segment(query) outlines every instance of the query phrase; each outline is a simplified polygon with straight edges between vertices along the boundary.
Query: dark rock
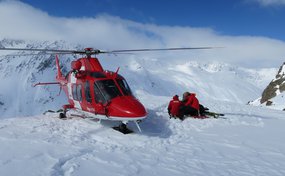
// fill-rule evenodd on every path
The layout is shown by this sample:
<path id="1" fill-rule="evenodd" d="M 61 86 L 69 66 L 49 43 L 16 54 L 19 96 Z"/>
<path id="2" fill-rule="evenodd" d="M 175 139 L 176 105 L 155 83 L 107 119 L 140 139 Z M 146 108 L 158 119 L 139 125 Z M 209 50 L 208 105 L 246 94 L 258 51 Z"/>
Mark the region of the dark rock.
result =
<path id="1" fill-rule="evenodd" d="M 285 77 L 284 73 L 285 61 L 282 66 L 280 68 L 274 80 L 272 80 L 268 86 L 265 89 L 262 94 L 262 96 L 260 102 L 261 104 L 268 101 L 269 100 L 273 98 L 277 95 L 276 92 L 278 89 L 281 92 L 285 91 Z M 267 106 L 267 103 L 266 104 Z"/>
<path id="2" fill-rule="evenodd" d="M 285 82 L 282 83 L 284 84 L 281 84 L 279 88 L 280 89 L 280 93 L 281 92 L 285 91 Z"/>
<path id="3" fill-rule="evenodd" d="M 266 106 L 271 106 L 273 102 L 271 101 L 267 101 L 266 104 Z"/>

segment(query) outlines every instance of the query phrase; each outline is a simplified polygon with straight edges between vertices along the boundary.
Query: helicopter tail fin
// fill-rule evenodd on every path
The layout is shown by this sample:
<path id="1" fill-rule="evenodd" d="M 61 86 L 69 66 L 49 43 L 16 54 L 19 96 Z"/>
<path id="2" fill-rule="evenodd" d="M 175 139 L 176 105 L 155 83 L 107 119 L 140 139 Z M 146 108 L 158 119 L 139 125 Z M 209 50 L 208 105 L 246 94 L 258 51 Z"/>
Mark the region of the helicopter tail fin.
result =
<path id="1" fill-rule="evenodd" d="M 57 74 L 57 78 L 61 78 L 62 77 L 62 73 L 60 68 L 58 56 L 56 54 L 56 62 Z"/>

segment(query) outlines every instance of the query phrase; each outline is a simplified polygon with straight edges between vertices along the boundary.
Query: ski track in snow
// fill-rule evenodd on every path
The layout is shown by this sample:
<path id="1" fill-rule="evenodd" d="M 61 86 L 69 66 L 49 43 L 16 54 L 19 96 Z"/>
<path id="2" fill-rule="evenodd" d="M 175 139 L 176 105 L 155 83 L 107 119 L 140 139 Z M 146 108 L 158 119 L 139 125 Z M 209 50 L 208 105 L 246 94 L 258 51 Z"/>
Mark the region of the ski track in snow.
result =
<path id="1" fill-rule="evenodd" d="M 285 175 L 285 147 L 283 135 L 285 130 L 284 112 L 236 104 L 214 103 L 210 105 L 226 113 L 225 119 L 187 119 L 183 121 L 168 118 L 165 104 L 149 110 L 149 117 L 141 124 L 142 134 L 138 133 L 134 124 L 129 124 L 130 128 L 134 129 L 137 133 L 124 135 L 109 128 L 115 123 L 106 121 L 100 123 L 76 118 L 65 120 L 54 118 L 58 115 L 53 114 L 22 118 L 0 119 L 0 175 L 49 175 L 53 176 L 92 175 L 199 175 L 271 175 L 280 176 Z"/>

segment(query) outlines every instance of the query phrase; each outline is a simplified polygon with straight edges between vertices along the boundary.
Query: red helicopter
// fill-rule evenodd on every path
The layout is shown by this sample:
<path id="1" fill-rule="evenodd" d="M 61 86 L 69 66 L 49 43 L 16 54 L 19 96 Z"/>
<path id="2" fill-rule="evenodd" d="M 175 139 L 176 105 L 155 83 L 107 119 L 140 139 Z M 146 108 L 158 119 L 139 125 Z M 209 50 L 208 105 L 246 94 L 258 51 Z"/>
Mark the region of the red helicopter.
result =
<path id="1" fill-rule="evenodd" d="M 91 56 L 94 55 L 109 53 L 114 53 L 112 54 L 133 52 L 152 51 L 175 50 L 204 49 L 210 49 L 214 47 L 198 47 L 194 48 L 176 48 L 154 49 L 143 49 L 121 50 L 105 51 L 89 48 L 80 51 L 74 50 L 35 49 L 17 48 L 0 48 L 0 50 L 32 51 L 45 52 L 45 54 L 56 54 L 56 67 L 57 69 L 56 82 L 38 83 L 33 86 L 41 85 L 58 84 L 61 90 L 63 89 L 68 99 L 68 104 L 63 105 L 63 112 L 59 114 L 59 118 L 66 118 L 66 112 L 71 109 L 77 112 L 82 117 L 88 117 L 105 120 L 119 121 L 122 122 L 119 126 L 113 128 L 125 134 L 133 132 L 127 128 L 126 124 L 131 121 L 135 123 L 139 131 L 141 132 L 138 122 L 146 118 L 147 114 L 145 107 L 136 99 L 131 90 L 124 77 L 119 74 L 118 75 L 119 67 L 116 72 L 108 71 L 104 70 L 98 59 Z M 69 71 L 67 75 L 63 75 L 61 71 L 57 54 L 80 54 L 86 56 L 71 62 L 71 71 Z"/>

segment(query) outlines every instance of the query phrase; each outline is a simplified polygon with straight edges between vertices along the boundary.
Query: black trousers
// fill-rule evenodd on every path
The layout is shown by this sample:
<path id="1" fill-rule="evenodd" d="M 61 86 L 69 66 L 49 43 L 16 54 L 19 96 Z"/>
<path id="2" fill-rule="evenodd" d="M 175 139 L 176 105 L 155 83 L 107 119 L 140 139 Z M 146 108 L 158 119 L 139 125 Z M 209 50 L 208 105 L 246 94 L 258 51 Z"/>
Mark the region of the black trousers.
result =
<path id="1" fill-rule="evenodd" d="M 195 110 L 197 109 L 190 107 L 192 106 L 181 106 L 180 108 L 180 112 L 181 116 L 187 115 L 186 116 L 188 115 L 193 116 L 198 116 L 198 110 Z"/>
<path id="2" fill-rule="evenodd" d="M 201 116 L 205 115 L 206 111 L 210 109 L 204 107 L 204 106 L 200 104 L 199 107 L 200 115 L 203 115 Z"/>

